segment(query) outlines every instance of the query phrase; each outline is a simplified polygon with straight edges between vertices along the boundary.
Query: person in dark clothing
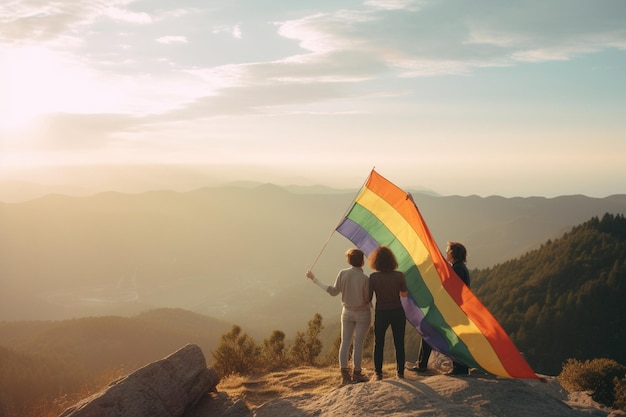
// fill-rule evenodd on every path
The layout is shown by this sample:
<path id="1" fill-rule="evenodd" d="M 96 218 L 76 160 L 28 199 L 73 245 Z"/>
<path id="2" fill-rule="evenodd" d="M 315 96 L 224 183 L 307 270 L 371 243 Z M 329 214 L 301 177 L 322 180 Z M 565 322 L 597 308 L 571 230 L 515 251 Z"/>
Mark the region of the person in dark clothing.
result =
<path id="1" fill-rule="evenodd" d="M 451 265 L 454 271 L 465 284 L 470 288 L 470 275 L 466 266 L 467 252 L 465 246 L 458 242 L 448 242 L 446 250 L 446 259 Z M 432 350 L 431 346 L 422 339 L 418 356 L 418 360 L 415 366 L 408 370 L 420 373 L 427 372 L 427 366 Z M 453 369 L 447 374 L 454 375 L 470 374 L 468 367 L 453 360 Z"/>
<path id="2" fill-rule="evenodd" d="M 405 348 L 404 343 L 406 319 L 405 313 L 401 303 L 400 296 L 407 296 L 408 292 L 405 276 L 401 271 L 397 271 L 398 264 L 394 254 L 388 247 L 380 246 L 370 256 L 370 266 L 374 271 L 369 278 L 369 288 L 370 302 L 376 294 L 374 329 L 375 341 L 374 354 L 375 380 L 382 380 L 383 355 L 386 330 L 390 325 L 392 330 L 396 359 L 396 370 L 398 378 L 404 378 L 405 360 Z"/>
<path id="3" fill-rule="evenodd" d="M 418 358 L 417 362 L 415 366 L 408 369 L 414 372 L 423 373 L 428 371 L 428 363 L 432 350 L 431 346 L 421 338 L 420 346 L 418 354 Z"/>
<path id="4" fill-rule="evenodd" d="M 469 289 L 470 285 L 470 281 L 471 281 L 469 272 L 466 266 L 467 254 L 466 249 L 464 245 L 458 242 L 448 242 L 446 250 L 446 257 L 448 261 L 452 266 L 453 269 L 456 273 L 466 285 Z"/>
<path id="5" fill-rule="evenodd" d="M 458 242 L 448 242 L 446 250 L 446 258 L 455 272 L 468 288 L 470 287 L 470 275 L 466 266 L 467 252 L 465 246 Z M 453 361 L 453 369 L 446 374 L 451 375 L 469 375 L 469 368 L 465 365 L 455 361 Z"/>

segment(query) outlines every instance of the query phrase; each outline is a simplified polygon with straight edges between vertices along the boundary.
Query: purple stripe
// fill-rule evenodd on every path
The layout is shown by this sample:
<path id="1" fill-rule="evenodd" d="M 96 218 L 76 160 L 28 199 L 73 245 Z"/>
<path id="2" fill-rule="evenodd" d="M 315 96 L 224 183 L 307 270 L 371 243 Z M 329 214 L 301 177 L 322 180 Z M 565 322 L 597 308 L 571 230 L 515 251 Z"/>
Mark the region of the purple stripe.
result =
<path id="1" fill-rule="evenodd" d="M 401 297 L 401 301 L 408 321 L 415 327 L 425 341 L 434 349 L 448 356 L 452 356 L 450 351 L 450 347 L 445 338 L 432 327 L 425 318 L 424 314 L 421 309 L 417 306 L 410 293 L 408 297 Z M 345 218 L 336 229 L 341 234 L 347 238 L 368 256 L 374 250 L 381 245 L 362 227 L 348 218 Z"/>
<path id="2" fill-rule="evenodd" d="M 415 327 L 425 341 L 433 348 L 447 356 L 451 356 L 450 352 L 450 348 L 445 338 L 432 327 L 425 318 L 424 314 L 420 308 L 415 303 L 415 302 L 410 295 L 407 297 L 400 297 L 404 311 L 408 321 Z"/>
<path id="3" fill-rule="evenodd" d="M 336 229 L 341 234 L 347 238 L 368 256 L 377 248 L 381 245 L 375 240 L 372 237 L 368 232 L 355 222 L 347 218 L 346 217 Z"/>

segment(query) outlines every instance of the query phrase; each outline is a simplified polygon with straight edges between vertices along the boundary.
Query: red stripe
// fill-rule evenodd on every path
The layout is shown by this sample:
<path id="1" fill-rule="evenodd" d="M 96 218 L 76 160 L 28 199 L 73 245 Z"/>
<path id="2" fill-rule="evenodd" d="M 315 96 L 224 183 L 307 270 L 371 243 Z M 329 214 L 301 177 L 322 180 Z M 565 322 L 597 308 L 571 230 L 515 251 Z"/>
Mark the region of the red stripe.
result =
<path id="1" fill-rule="evenodd" d="M 505 370 L 513 377 L 538 379 L 538 377 L 525 360 L 499 323 L 482 303 L 460 279 L 445 259 L 436 244 L 430 232 L 417 207 L 412 204 L 406 204 L 408 194 L 373 170 L 365 186 L 386 201 L 407 220 L 424 244 L 429 252 L 434 265 L 445 289 L 486 338 L 496 353 Z"/>

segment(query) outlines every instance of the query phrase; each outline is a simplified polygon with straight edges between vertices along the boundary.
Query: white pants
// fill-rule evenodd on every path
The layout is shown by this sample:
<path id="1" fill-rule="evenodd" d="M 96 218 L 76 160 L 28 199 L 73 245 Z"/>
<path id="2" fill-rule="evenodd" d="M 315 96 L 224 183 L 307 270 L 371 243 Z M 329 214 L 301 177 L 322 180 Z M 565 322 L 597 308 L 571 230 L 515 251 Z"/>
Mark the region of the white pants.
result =
<path id="1" fill-rule="evenodd" d="M 352 358 L 354 365 L 354 370 L 358 371 L 362 370 L 361 366 L 363 353 L 363 345 L 365 337 L 370 326 L 371 318 L 371 314 L 370 309 L 362 311 L 351 311 L 344 308 L 342 311 L 341 322 L 341 343 L 339 353 L 339 362 L 341 368 L 348 368 L 348 355 L 350 346 L 353 341 L 353 351 Z M 352 340 L 354 336 L 354 341 Z"/>

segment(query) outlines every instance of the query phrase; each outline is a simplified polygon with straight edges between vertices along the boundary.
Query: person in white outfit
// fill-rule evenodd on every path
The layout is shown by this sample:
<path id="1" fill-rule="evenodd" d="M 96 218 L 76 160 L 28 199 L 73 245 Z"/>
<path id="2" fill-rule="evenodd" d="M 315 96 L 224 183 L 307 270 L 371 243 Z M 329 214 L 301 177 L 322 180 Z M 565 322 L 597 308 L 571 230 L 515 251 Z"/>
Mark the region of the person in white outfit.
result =
<path id="1" fill-rule="evenodd" d="M 361 250 L 354 248 L 346 252 L 347 261 L 352 267 L 339 271 L 334 285 L 330 286 L 318 280 L 312 271 L 307 271 L 306 277 L 311 280 L 332 296 L 342 293 L 341 341 L 339 353 L 339 361 L 343 384 L 354 382 L 365 382 L 369 380 L 362 373 L 363 344 L 371 321 L 371 305 L 369 297 L 368 276 L 363 272 L 364 254 Z M 352 359 L 353 365 L 352 373 L 348 363 L 349 348 L 353 345 Z"/>

